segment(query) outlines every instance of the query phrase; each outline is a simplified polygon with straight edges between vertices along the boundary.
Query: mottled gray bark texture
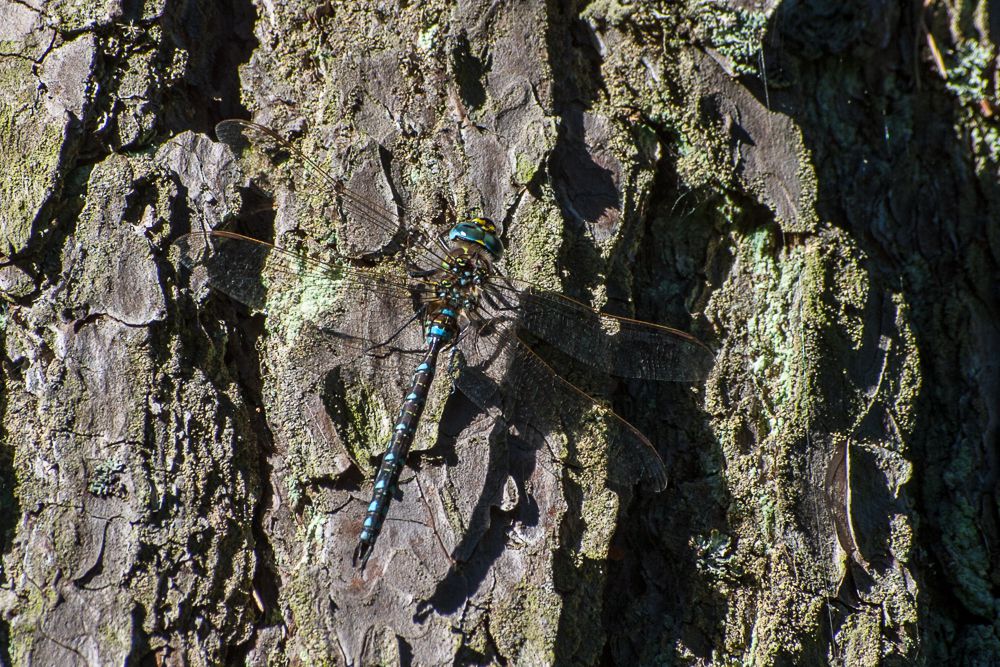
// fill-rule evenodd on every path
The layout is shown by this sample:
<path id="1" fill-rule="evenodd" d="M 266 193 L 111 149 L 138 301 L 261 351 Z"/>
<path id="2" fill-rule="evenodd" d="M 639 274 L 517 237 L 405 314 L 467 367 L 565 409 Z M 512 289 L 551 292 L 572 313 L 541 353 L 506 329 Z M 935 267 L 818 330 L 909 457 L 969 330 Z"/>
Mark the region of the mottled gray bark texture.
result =
<path id="1" fill-rule="evenodd" d="M 771 2 L 261 2 L 0 0 L 0 611 L 0 664 L 754 664 L 759 665 L 1000 664 L 998 625 L 998 221 L 997 20 L 985 3 Z M 698 387 L 574 377 L 651 437 L 671 473 L 664 493 L 605 491 L 600 419 L 568 415 L 537 452 L 519 446 L 531 425 L 480 413 L 452 393 L 442 372 L 376 554 L 362 575 L 350 563 L 372 475 L 412 369 L 399 359 L 334 367 L 303 336 L 317 308 L 362 308 L 377 322 L 379 305 L 271 290 L 266 317 L 204 290 L 179 265 L 171 243 L 183 232 L 247 217 L 273 239 L 320 255 L 335 243 L 374 262 L 390 240 L 339 214 L 320 182 L 280 154 L 235 153 L 214 138 L 213 124 L 234 115 L 270 125 L 332 171 L 406 211 L 404 222 L 440 235 L 456 217 L 478 212 L 505 222 L 506 270 L 614 311 L 691 330 L 718 350 L 714 371 Z"/>

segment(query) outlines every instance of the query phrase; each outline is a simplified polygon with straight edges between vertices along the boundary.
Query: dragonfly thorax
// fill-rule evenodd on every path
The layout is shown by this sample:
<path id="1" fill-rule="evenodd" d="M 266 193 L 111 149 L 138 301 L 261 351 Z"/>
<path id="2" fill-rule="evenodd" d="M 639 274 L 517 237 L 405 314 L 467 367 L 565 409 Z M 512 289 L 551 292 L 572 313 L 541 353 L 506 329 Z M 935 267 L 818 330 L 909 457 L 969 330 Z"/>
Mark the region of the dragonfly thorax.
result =
<path id="1" fill-rule="evenodd" d="M 463 238 L 453 239 L 448 253 L 441 261 L 440 266 L 429 282 L 433 289 L 433 300 L 428 305 L 428 318 L 425 322 L 426 337 L 437 337 L 449 342 L 458 327 L 458 319 L 462 313 L 474 310 L 477 306 L 481 290 L 493 273 L 492 263 L 494 256 L 485 245 Z"/>
<path id="2" fill-rule="evenodd" d="M 481 252 L 467 248 L 459 248 L 451 252 L 444 260 L 433 284 L 436 298 L 443 305 L 460 310 L 474 307 L 477 302 L 480 289 L 488 279 L 491 272 L 491 264 L 483 257 Z"/>

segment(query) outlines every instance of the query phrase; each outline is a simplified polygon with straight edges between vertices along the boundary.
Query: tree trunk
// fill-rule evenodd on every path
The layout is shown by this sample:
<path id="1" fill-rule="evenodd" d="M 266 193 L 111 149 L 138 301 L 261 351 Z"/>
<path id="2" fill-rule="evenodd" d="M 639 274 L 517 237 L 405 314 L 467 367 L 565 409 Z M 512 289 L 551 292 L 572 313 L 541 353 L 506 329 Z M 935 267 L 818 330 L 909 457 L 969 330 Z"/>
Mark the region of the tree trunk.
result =
<path id="1" fill-rule="evenodd" d="M 0 533 L 2 540 L 0 663 L 5 664 L 731 664 L 998 664 L 997 604 L 998 208 L 994 23 L 987 6 L 773 3 L 460 2 L 273 3 L 223 2 L 76 3 L 0 0 L 0 351 Z M 332 173 L 376 193 L 410 227 L 441 235 L 455 219 L 478 213 L 502 222 L 508 274 L 548 285 L 603 309 L 689 330 L 718 350 L 712 374 L 697 386 L 573 377 L 651 437 L 671 474 L 666 491 L 605 489 L 600 419 L 568 414 L 539 450 L 520 448 L 531 425 L 472 409 L 440 372 L 389 520 L 365 571 L 350 565 L 374 470 L 413 369 L 404 358 L 334 368 L 306 342 L 310 313 L 331 306 L 383 318 L 377 302 L 325 299 L 308 303 L 271 289 L 266 316 L 206 290 L 178 263 L 177 236 L 238 218 L 277 241 L 322 255 L 336 245 L 381 267 L 393 240 L 341 214 L 323 180 L 281 152 L 233 152 L 213 135 L 214 123 L 233 115 L 269 125 Z"/>

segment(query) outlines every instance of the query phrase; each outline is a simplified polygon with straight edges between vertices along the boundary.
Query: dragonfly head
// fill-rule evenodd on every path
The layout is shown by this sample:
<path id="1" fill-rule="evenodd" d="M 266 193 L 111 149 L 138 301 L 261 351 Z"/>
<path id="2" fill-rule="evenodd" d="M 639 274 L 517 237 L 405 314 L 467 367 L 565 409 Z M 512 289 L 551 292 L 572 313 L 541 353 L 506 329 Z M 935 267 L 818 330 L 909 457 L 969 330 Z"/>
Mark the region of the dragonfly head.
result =
<path id="1" fill-rule="evenodd" d="M 459 223 L 452 228 L 449 234 L 449 240 L 461 240 L 478 245 L 486 249 L 494 260 L 499 260 L 503 251 L 503 247 L 497 234 L 497 226 L 488 218 L 477 217 Z"/>

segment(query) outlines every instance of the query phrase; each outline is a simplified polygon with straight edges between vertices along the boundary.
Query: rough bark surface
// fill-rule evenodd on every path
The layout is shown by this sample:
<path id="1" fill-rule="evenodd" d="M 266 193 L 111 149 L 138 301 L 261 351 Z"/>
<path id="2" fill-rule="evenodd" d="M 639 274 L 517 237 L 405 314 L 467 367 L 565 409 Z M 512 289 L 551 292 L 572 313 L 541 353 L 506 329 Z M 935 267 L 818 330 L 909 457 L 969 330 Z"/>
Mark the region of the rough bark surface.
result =
<path id="1" fill-rule="evenodd" d="M 998 271 L 1000 204 L 995 19 L 984 4 L 791 2 L 262 2 L 0 0 L 0 539 L 0 664 L 759 664 L 998 664 Z M 478 212 L 505 222 L 506 270 L 617 312 L 688 329 L 719 350 L 712 375 L 699 387 L 577 378 L 650 436 L 667 463 L 672 481 L 664 493 L 612 493 L 604 487 L 600 425 L 567 414 L 565 431 L 546 434 L 552 450 L 522 451 L 519 424 L 476 412 L 438 381 L 390 519 L 364 574 L 349 564 L 372 476 L 412 369 L 400 358 L 337 369 L 305 342 L 311 314 L 322 308 L 362 308 L 377 322 L 379 303 L 274 289 L 266 317 L 203 290 L 179 265 L 170 244 L 185 231 L 249 216 L 280 242 L 321 254 L 334 243 L 373 258 L 391 241 L 339 214 L 320 182 L 277 154 L 234 153 L 211 134 L 216 121 L 246 117 L 273 127 L 332 171 L 406 211 L 403 222 L 440 235 L 456 217 Z"/>

